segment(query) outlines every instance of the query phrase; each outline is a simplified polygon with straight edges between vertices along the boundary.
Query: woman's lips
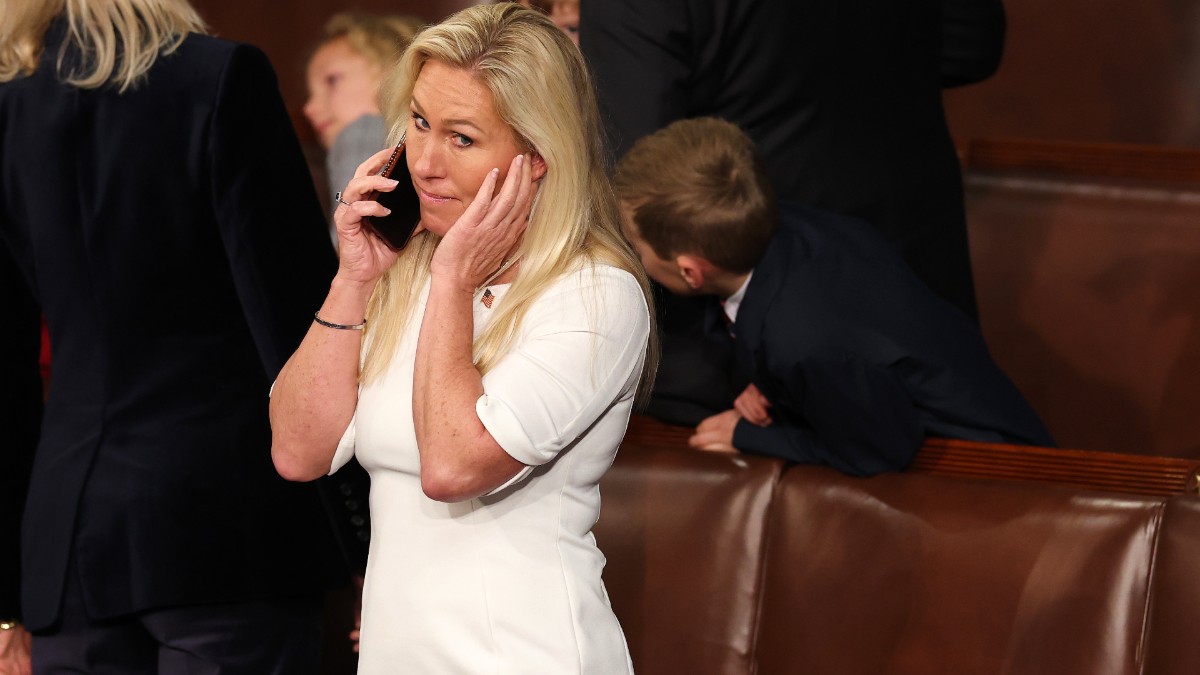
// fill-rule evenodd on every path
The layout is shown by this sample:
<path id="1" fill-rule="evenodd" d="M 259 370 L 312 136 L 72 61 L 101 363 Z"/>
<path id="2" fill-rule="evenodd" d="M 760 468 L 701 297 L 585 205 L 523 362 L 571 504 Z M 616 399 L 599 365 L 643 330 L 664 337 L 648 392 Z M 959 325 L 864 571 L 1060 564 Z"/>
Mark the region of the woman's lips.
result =
<path id="1" fill-rule="evenodd" d="M 433 204 L 442 204 L 451 201 L 452 198 L 431 193 L 417 186 L 416 190 L 421 200 L 429 202 Z"/>

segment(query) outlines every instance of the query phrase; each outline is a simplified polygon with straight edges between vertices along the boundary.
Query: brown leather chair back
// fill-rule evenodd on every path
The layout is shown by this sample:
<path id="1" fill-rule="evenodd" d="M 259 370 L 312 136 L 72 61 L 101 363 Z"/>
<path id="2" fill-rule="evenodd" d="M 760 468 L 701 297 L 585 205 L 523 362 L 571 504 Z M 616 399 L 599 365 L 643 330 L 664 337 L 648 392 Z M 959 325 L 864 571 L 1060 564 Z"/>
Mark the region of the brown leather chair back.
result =
<path id="1" fill-rule="evenodd" d="M 820 467 L 793 467 L 783 476 L 771 522 L 758 646 L 759 674 L 918 675 L 1095 675 L 1140 674 L 1143 626 L 1155 543 L 1164 509 L 1163 498 L 1097 493 L 1040 485 L 913 474 L 890 474 L 869 479 L 849 478 Z M 1170 551 L 1175 572 L 1185 574 L 1190 547 L 1197 543 L 1189 538 Z M 1181 509 L 1171 517 L 1200 517 L 1193 509 Z M 1169 614 L 1177 602 L 1164 600 L 1161 613 Z M 1186 626 L 1163 619 L 1175 631 Z"/>
<path id="2" fill-rule="evenodd" d="M 1147 631 L 1145 642 L 1145 673 L 1156 675 L 1191 675 L 1198 670 L 1196 651 L 1198 631 L 1200 627 L 1200 582 L 1197 577 L 1200 566 L 1200 521 L 1200 500 L 1196 496 L 1175 496 L 1167 503 L 1154 564 Z"/>
<path id="3" fill-rule="evenodd" d="M 595 535 L 609 562 L 604 577 L 611 601 L 626 635 L 637 672 L 727 675 L 750 673 L 769 506 L 784 464 L 778 461 L 673 449 L 630 448 L 625 446 L 601 484 L 603 504 Z"/>

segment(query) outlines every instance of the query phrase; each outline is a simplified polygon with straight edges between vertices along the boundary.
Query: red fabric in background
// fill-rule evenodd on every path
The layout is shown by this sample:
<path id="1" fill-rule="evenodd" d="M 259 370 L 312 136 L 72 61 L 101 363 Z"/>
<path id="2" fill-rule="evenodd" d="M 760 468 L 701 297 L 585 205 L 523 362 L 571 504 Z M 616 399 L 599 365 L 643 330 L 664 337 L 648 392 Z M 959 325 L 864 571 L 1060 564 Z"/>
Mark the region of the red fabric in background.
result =
<path id="1" fill-rule="evenodd" d="M 47 327 L 43 316 L 41 327 L 41 346 L 39 360 L 41 374 L 44 380 L 48 379 L 50 374 L 50 341 Z"/>

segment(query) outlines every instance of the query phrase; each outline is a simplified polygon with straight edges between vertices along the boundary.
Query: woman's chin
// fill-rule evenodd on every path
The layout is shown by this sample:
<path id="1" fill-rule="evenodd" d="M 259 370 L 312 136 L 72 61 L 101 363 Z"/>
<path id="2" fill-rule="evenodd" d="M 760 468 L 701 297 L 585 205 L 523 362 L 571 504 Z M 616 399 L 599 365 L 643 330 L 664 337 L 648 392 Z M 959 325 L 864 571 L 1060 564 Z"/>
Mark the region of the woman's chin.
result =
<path id="1" fill-rule="evenodd" d="M 427 212 L 425 209 L 422 209 L 421 218 L 418 230 L 426 230 L 439 237 L 443 237 L 453 225 L 455 221 L 441 214 Z"/>

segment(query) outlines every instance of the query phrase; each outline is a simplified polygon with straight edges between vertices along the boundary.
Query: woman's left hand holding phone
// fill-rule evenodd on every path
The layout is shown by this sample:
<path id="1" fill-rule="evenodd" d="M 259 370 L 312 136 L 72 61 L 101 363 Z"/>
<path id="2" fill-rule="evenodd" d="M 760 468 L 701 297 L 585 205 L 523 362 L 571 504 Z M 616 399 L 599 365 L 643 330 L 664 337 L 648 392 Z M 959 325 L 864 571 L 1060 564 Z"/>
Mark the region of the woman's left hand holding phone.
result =
<path id="1" fill-rule="evenodd" d="M 371 288 L 381 275 L 394 263 L 398 254 L 377 237 L 364 229 L 362 221 L 364 217 L 378 217 L 386 215 L 391 211 L 376 201 L 364 198 L 372 192 L 389 192 L 398 186 L 397 181 L 376 175 L 391 155 L 394 149 L 387 148 L 372 156 L 358 167 L 354 176 L 341 194 L 341 203 L 336 204 L 334 219 L 339 242 L 339 268 L 337 277 L 347 282 Z"/>
<path id="2" fill-rule="evenodd" d="M 377 281 L 396 259 L 398 255 L 376 237 L 363 229 L 362 217 L 386 215 L 386 207 L 364 197 L 373 191 L 389 191 L 398 186 L 396 182 L 376 175 L 393 151 L 389 148 L 376 154 L 360 165 L 342 195 L 333 216 L 339 241 L 339 269 L 330 286 L 330 291 L 300 346 L 281 370 L 271 395 L 272 455 L 278 473 L 289 480 L 312 480 L 328 472 L 340 438 L 352 418 L 357 402 L 359 356 L 367 306 Z"/>

